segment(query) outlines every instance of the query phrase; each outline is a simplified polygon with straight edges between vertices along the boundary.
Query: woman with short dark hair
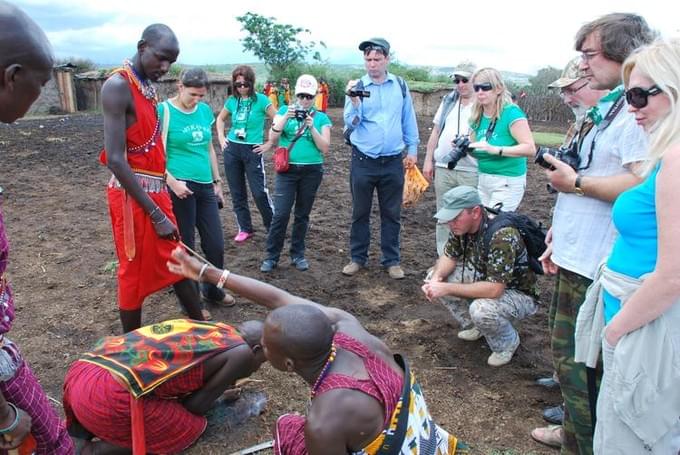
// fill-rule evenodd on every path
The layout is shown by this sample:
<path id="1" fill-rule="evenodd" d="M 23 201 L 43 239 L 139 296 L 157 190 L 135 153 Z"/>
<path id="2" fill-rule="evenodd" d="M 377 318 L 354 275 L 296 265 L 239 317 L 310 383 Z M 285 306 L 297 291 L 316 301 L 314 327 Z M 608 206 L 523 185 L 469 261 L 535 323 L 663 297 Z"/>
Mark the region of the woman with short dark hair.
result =
<path id="1" fill-rule="evenodd" d="M 239 230 L 233 241 L 239 243 L 244 242 L 254 235 L 248 201 L 246 183 L 247 178 L 251 192 L 262 218 L 265 230 L 269 230 L 273 214 L 273 207 L 267 190 L 263 154 L 271 149 L 271 142 L 264 142 L 264 129 L 266 118 L 274 119 L 276 111 L 271 102 L 264 94 L 255 92 L 255 74 L 252 68 L 243 64 L 232 71 L 232 79 L 234 94 L 229 96 L 217 118 L 217 126 L 218 139 L 224 153 L 224 167 Z M 225 121 L 231 116 L 231 128 L 225 137 Z"/>

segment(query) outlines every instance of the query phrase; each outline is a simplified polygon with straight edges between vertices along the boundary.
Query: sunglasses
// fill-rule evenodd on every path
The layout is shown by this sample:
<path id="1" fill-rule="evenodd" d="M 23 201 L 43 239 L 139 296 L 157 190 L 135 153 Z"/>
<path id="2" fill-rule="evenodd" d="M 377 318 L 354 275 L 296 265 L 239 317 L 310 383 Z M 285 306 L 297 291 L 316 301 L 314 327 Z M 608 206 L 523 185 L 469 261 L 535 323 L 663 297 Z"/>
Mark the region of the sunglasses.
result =
<path id="1" fill-rule="evenodd" d="M 454 79 L 454 83 L 457 84 L 464 83 L 468 83 L 469 81 L 469 79 L 464 77 L 455 77 Z"/>
<path id="2" fill-rule="evenodd" d="M 488 83 L 477 84 L 473 84 L 473 88 L 475 92 L 481 91 L 480 90 L 485 92 L 490 91 L 494 88 L 492 84 L 487 82 Z"/>
<path id="3" fill-rule="evenodd" d="M 311 100 L 316 96 L 314 95 L 301 93 L 296 95 L 298 99 L 299 98 L 302 99 Z"/>
<path id="4" fill-rule="evenodd" d="M 662 93 L 662 90 L 657 86 L 655 85 L 648 89 L 644 89 L 639 87 L 635 87 L 628 89 L 625 93 L 626 99 L 629 105 L 635 108 L 640 109 L 646 107 L 648 103 L 648 98 Z"/>
<path id="5" fill-rule="evenodd" d="M 237 88 L 249 88 L 250 86 L 251 85 L 247 82 L 237 82 L 233 85 Z"/>

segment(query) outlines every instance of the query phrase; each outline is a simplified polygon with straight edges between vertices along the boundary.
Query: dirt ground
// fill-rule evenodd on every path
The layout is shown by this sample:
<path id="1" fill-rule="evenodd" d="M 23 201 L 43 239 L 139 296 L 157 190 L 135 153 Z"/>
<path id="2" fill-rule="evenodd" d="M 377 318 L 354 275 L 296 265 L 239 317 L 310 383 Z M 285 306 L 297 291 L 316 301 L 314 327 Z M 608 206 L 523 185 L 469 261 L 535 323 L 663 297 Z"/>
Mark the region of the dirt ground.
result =
<path id="1" fill-rule="evenodd" d="M 391 280 L 379 265 L 378 213 L 373 214 L 370 266 L 351 279 L 339 273 L 348 260 L 348 238 L 351 207 L 348 180 L 350 154 L 341 139 L 341 110 L 332 110 L 333 139 L 323 181 L 311 216 L 307 255 L 312 268 L 302 273 L 289 266 L 285 254 L 278 269 L 266 277 L 258 271 L 266 238 L 258 215 L 254 216 L 257 231 L 253 240 L 237 246 L 231 241 L 237 230 L 229 202 L 221 213 L 226 241 L 225 261 L 232 271 L 262 279 L 282 288 L 321 303 L 339 307 L 354 313 L 372 333 L 383 338 L 395 351 L 405 353 L 422 384 L 431 412 L 439 424 L 472 446 L 475 453 L 540 454 L 554 453 L 530 439 L 529 430 L 544 423 L 539 415 L 543 407 L 560 402 L 559 393 L 533 386 L 535 377 L 551 374 L 547 324 L 551 280 L 540 278 L 542 302 L 538 314 L 518 325 L 522 343 L 512 363 L 497 370 L 486 365 L 489 349 L 483 340 L 469 344 L 455 338 L 457 327 L 445 308 L 427 302 L 419 290 L 426 270 L 435 262 L 434 219 L 434 192 L 430 189 L 417 207 L 403 210 L 402 264 L 408 276 L 402 281 Z M 96 160 L 103 141 L 101 114 L 84 114 L 75 116 L 26 119 L 12 126 L 0 126 L 0 182 L 5 192 L 3 211 L 12 248 L 9 273 L 16 297 L 17 319 L 10 336 L 17 341 L 51 397 L 59 399 L 66 368 L 102 336 L 121 333 L 116 303 L 116 280 L 110 264 L 115 259 L 105 197 L 105 186 L 110 174 Z M 309 389 L 301 380 L 265 365 L 254 377 L 265 381 L 253 387 L 269 394 L 267 412 L 231 432 L 210 430 L 188 454 L 223 454 L 271 439 L 270 427 L 283 412 L 305 412 Z M 554 199 L 545 190 L 545 178 L 535 166 L 530 166 L 528 186 L 521 210 L 547 222 Z M 145 324 L 181 316 L 173 296 L 165 291 L 148 299 L 144 311 Z M 211 310 L 216 319 L 234 322 L 265 316 L 265 311 L 240 298 L 237 307 Z M 420 118 L 420 164 L 423 158 L 432 118 Z M 536 129 L 555 131 L 555 127 L 534 125 Z"/>

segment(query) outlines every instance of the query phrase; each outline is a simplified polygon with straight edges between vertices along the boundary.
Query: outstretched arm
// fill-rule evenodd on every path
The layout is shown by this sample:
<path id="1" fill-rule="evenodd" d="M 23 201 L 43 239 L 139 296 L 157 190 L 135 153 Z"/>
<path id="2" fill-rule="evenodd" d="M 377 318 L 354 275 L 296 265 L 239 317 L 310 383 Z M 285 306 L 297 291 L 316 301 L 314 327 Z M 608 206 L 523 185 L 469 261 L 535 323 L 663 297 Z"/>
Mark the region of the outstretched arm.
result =
<path id="1" fill-rule="evenodd" d="M 353 316 L 346 312 L 338 309 L 327 307 L 303 298 L 295 296 L 283 290 L 255 279 L 250 278 L 233 273 L 229 273 L 228 277 L 224 283 L 224 287 L 250 300 L 271 310 L 290 304 L 307 304 L 316 306 L 323 311 L 332 323 L 350 319 L 355 320 Z M 168 262 L 167 265 L 170 271 L 198 281 L 211 283 L 217 285 L 224 271 L 208 265 L 199 280 L 199 275 L 204 264 L 178 247 L 173 251 L 172 256 L 175 262 Z"/>

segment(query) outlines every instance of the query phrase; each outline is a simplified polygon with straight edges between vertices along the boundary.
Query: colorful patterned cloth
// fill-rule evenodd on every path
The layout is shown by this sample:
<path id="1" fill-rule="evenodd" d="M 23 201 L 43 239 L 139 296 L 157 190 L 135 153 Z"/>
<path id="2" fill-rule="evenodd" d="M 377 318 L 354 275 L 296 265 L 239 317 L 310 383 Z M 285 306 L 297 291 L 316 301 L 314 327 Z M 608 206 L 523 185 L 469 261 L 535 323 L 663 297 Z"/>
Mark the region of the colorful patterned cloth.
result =
<path id="1" fill-rule="evenodd" d="M 365 367 L 370 379 L 366 380 L 358 380 L 350 376 L 339 374 L 330 374 L 322 381 L 317 390 L 316 396 L 333 389 L 347 389 L 358 390 L 374 398 L 383 406 L 385 418 L 385 429 L 371 444 L 356 454 L 369 455 L 381 455 L 378 450 L 384 439 L 386 432 L 392 430 L 397 420 L 401 408 L 403 380 L 387 363 L 354 338 L 342 333 L 336 333 L 334 340 L 336 347 L 352 352 L 363 359 Z M 456 451 L 456 439 L 434 424 L 429 414 L 419 385 L 415 382 L 415 378 L 411 374 L 410 383 L 409 424 L 400 454 L 421 454 L 446 455 L 465 452 Z M 286 414 L 277 419 L 274 450 L 276 455 L 307 455 L 304 438 L 305 416 Z"/>
<path id="2" fill-rule="evenodd" d="M 182 280 L 180 276 L 169 271 L 166 265 L 172 251 L 178 244 L 174 241 L 159 238 L 147 213 L 120 185 L 115 178 L 110 181 L 107 193 L 114 240 L 117 256 L 119 260 L 118 277 L 118 302 L 121 310 L 139 310 L 146 297 L 163 288 Z M 146 98 L 135 86 L 127 72 L 123 70 L 114 71 L 129 82 L 137 121 L 126 130 L 126 157 L 142 188 L 173 224 L 177 224 L 173 213 L 171 200 L 162 178 L 166 169 L 165 151 L 160 134 L 160 126 L 155 102 Z M 100 162 L 106 165 L 106 154 L 103 150 L 100 155 Z"/>
<path id="3" fill-rule="evenodd" d="M 136 398 L 141 397 L 171 378 L 191 368 L 216 354 L 245 343 L 243 339 L 233 327 L 223 323 L 214 323 L 195 321 L 187 319 L 177 319 L 146 326 L 120 336 L 105 337 L 99 341 L 91 352 L 85 353 L 81 360 L 98 365 L 124 381 L 130 392 Z"/>
<path id="4" fill-rule="evenodd" d="M 10 330 L 14 319 L 14 304 L 10 285 L 4 275 L 8 266 L 9 245 L 5 231 L 3 215 L 0 209 L 0 344 L 0 370 L 2 374 L 0 385 L 0 391 L 7 401 L 26 411 L 31 416 L 32 422 L 31 431 L 37 443 L 35 455 L 51 455 L 72 454 L 74 450 L 72 441 L 67 433 L 64 425 L 52 408 L 43 390 L 28 364 L 24 361 L 18 348 L 12 341 L 4 336 Z M 0 206 L 2 202 L 2 196 L 0 192 Z"/>

